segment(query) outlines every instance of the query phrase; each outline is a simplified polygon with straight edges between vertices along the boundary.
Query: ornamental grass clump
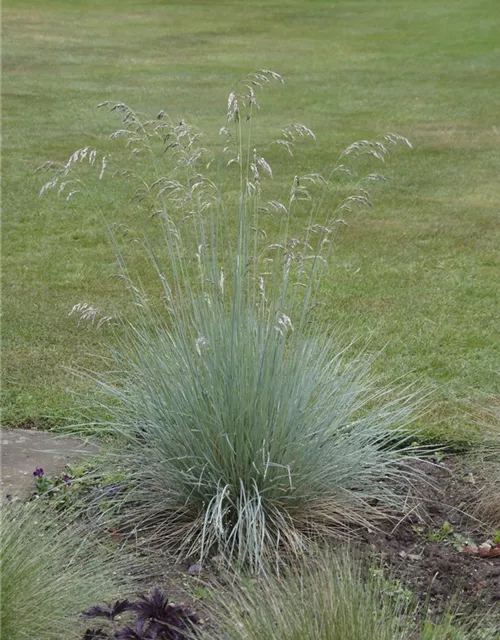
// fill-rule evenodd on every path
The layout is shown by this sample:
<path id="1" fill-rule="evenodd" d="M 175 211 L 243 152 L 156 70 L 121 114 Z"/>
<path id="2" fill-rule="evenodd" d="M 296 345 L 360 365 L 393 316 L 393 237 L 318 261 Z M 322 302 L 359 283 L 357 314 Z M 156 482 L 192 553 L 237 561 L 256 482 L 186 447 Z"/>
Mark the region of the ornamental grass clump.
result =
<path id="1" fill-rule="evenodd" d="M 85 627 L 81 619 L 81 609 L 101 600 L 126 594 L 134 586 L 130 574 L 134 569 L 135 563 L 129 554 L 120 553 L 88 537 L 83 529 L 75 524 L 70 524 L 47 505 L 46 501 L 39 500 L 26 504 L 1 504 L 1 542 L 0 559 L 1 581 L 1 600 L 0 627 L 2 638 L 10 640 L 79 640 Z"/>
<path id="2" fill-rule="evenodd" d="M 379 569 L 372 569 L 348 548 L 342 548 L 335 554 L 327 550 L 323 555 L 281 570 L 279 578 L 268 573 L 256 579 L 236 578 L 230 591 L 216 596 L 213 610 L 227 640 L 273 640 L 280 638 L 291 640 L 492 640 L 498 637 L 498 617 L 493 615 L 465 616 L 451 608 L 440 616 L 432 614 L 428 601 L 418 603 L 412 593 L 398 580 L 394 580 Z M 210 640 L 213 636 L 208 632 L 203 638 Z"/>
<path id="3" fill-rule="evenodd" d="M 268 159 L 286 167 L 301 141 L 314 139 L 313 131 L 301 124 L 285 125 L 264 156 L 254 143 L 253 117 L 258 106 L 256 94 L 266 85 L 283 80 L 278 74 L 266 69 L 246 77 L 242 90 L 229 95 L 226 123 L 219 131 L 225 142 L 220 163 L 201 146 L 201 134 L 183 121 L 172 121 L 161 111 L 156 119 L 145 120 L 123 103 L 103 103 L 122 117 L 122 127 L 110 137 L 125 139 L 133 168 L 114 172 L 137 185 L 135 201 L 160 223 L 164 243 L 145 242 L 162 286 L 162 307 L 128 274 L 121 252 L 122 275 L 141 311 L 117 337 L 107 375 L 91 376 L 100 386 L 106 419 L 96 429 L 116 436 L 117 450 L 106 455 L 105 465 L 115 462 L 126 469 L 128 490 L 120 494 L 124 525 L 136 533 L 150 531 L 156 539 L 185 555 L 204 557 L 216 552 L 258 571 L 270 554 L 302 551 L 314 538 L 339 534 L 352 527 L 370 525 L 403 507 L 412 475 L 407 462 L 419 452 L 410 446 L 408 431 L 417 402 L 415 393 L 377 385 L 366 354 L 355 355 L 315 318 L 320 284 L 335 231 L 351 211 L 371 205 L 365 184 L 382 180 L 381 174 L 371 173 L 357 179 L 351 161 L 362 155 L 383 162 L 390 145 L 409 141 L 393 133 L 376 142 L 362 140 L 347 147 L 325 177 L 317 173 L 293 174 L 287 188 L 282 178 L 273 194 L 269 188 L 276 173 Z M 53 188 L 69 196 L 86 187 L 76 170 L 82 162 L 99 165 L 101 179 L 116 160 L 85 147 L 60 166 L 41 192 Z"/>
<path id="4" fill-rule="evenodd" d="M 362 571 L 362 564 L 347 556 L 333 555 L 328 551 L 324 558 L 299 563 L 291 569 L 282 570 L 278 578 L 268 574 L 256 580 L 241 579 L 235 582 L 231 594 L 218 599 L 216 606 L 218 619 L 222 621 L 223 631 L 227 640 L 273 640 L 280 638 L 295 640 L 409 640 L 412 608 L 410 600 L 404 596 L 394 597 L 391 593 L 391 583 L 378 572 Z"/>
<path id="5" fill-rule="evenodd" d="M 341 533 L 349 525 L 371 525 L 402 507 L 412 474 L 407 461 L 415 453 L 409 445 L 406 428 L 413 416 L 414 395 L 392 398 L 393 389 L 378 388 L 365 358 L 350 359 L 336 348 L 335 340 L 320 333 L 281 332 L 273 325 L 264 323 L 249 311 L 236 318 L 200 299 L 194 308 L 200 322 L 187 325 L 134 327 L 134 340 L 125 340 L 116 351 L 116 370 L 124 372 L 105 388 L 112 401 L 106 407 L 112 418 L 104 425 L 120 437 L 124 444 L 115 461 L 125 466 L 130 486 L 126 520 L 142 530 L 152 528 L 160 539 L 189 556 L 218 552 L 257 569 L 270 552 L 302 551 L 309 538 Z M 203 343 L 198 338 L 202 329 Z"/>

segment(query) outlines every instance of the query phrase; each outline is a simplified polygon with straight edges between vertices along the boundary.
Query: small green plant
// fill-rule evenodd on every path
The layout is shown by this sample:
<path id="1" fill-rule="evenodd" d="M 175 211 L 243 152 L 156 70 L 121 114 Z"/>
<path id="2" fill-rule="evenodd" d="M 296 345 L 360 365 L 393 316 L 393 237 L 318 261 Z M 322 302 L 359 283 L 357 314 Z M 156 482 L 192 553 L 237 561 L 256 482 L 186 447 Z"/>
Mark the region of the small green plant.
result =
<path id="1" fill-rule="evenodd" d="M 50 476 L 46 475 L 43 468 L 37 467 L 33 473 L 35 485 L 35 490 L 34 495 L 38 497 L 42 496 L 47 497 L 53 497 L 54 495 L 62 490 L 66 490 L 72 485 L 72 476 L 67 473 L 63 473 L 59 477 L 53 478 Z"/>
<path id="2" fill-rule="evenodd" d="M 436 450 L 432 455 L 433 460 L 438 464 L 439 464 L 444 460 L 445 456 L 446 455 L 444 451 L 440 450 Z"/>
<path id="3" fill-rule="evenodd" d="M 447 521 L 445 521 L 442 526 L 441 531 L 442 536 L 445 537 L 453 533 L 453 528 L 451 524 Z"/>
<path id="4" fill-rule="evenodd" d="M 457 533 L 453 533 L 452 537 L 445 542 L 451 545 L 458 551 L 463 551 L 464 546 L 469 545 L 474 543 L 471 537 L 463 534 Z"/>
<path id="5" fill-rule="evenodd" d="M 500 544 L 500 530 L 497 530 L 495 533 L 495 534 L 492 539 L 493 543 L 496 544 Z"/>
<path id="6" fill-rule="evenodd" d="M 94 540 L 79 526 L 70 523 L 52 508 L 50 502 L 39 500 L 25 504 L 1 504 L 1 535 L 0 566 L 2 579 L 1 588 L 1 610 L 0 619 L 2 636 L 11 640 L 24 640 L 31 637 L 40 640 L 77 640 L 81 635 L 82 625 L 79 620 L 82 608 L 115 594 L 123 594 L 131 588 L 132 584 L 129 574 L 134 568 L 133 558 L 128 554 L 111 552 Z"/>
<path id="7" fill-rule="evenodd" d="M 37 495 L 43 495 L 52 491 L 54 487 L 53 481 L 47 476 L 46 476 L 43 468 L 37 467 L 33 473 L 35 484 L 35 488 Z"/>
<path id="8" fill-rule="evenodd" d="M 199 600 L 208 600 L 212 598 L 213 594 L 212 590 L 204 586 L 196 586 L 192 588 L 190 592 L 193 597 Z"/>
<path id="9" fill-rule="evenodd" d="M 119 490 L 117 482 L 123 480 L 123 475 L 118 472 L 111 474 L 96 474 L 92 462 L 85 465 L 74 466 L 67 465 L 64 471 L 56 476 L 47 475 L 43 468 L 37 467 L 33 473 L 35 487 L 31 496 L 32 500 L 42 499 L 50 501 L 52 507 L 57 510 L 70 510 L 76 513 L 81 509 L 82 501 L 94 501 L 94 506 L 102 511 L 110 509 L 113 504 L 113 498 Z"/>
<path id="10" fill-rule="evenodd" d="M 453 526 L 447 521 L 445 521 L 440 530 L 429 530 L 425 536 L 428 541 L 435 542 L 441 542 L 452 546 L 459 551 L 462 551 L 464 546 L 473 543 L 471 537 L 454 531 Z"/>
<path id="11" fill-rule="evenodd" d="M 433 542 L 443 542 L 447 540 L 449 536 L 453 533 L 453 528 L 451 524 L 447 521 L 445 521 L 442 526 L 439 530 L 429 530 L 426 534 L 426 539 Z"/>
<path id="12" fill-rule="evenodd" d="M 387 596 L 403 603 L 411 603 L 413 600 L 413 594 L 411 590 L 404 586 L 400 579 L 392 580 L 388 579 L 385 572 L 381 569 L 372 569 L 371 572 L 372 576 L 380 582 L 381 593 Z"/>

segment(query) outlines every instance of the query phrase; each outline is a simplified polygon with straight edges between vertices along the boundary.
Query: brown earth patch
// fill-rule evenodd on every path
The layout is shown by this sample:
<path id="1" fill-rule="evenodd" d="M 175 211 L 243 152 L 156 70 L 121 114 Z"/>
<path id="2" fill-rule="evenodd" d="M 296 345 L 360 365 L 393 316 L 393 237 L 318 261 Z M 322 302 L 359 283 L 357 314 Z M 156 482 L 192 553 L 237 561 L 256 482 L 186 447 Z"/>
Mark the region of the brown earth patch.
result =
<path id="1" fill-rule="evenodd" d="M 481 471 L 469 469 L 459 458 L 449 457 L 438 465 L 424 464 L 425 480 L 418 488 L 422 501 L 421 513 L 408 516 L 394 529 L 387 527 L 384 532 L 363 533 L 363 538 L 373 551 L 380 553 L 383 566 L 406 586 L 423 602 L 428 598 L 431 608 L 437 612 L 442 612 L 456 598 L 469 609 L 486 611 L 493 607 L 500 607 L 500 557 L 482 558 L 468 554 L 462 547 L 469 541 L 479 544 L 499 534 L 470 514 L 478 497 Z"/>

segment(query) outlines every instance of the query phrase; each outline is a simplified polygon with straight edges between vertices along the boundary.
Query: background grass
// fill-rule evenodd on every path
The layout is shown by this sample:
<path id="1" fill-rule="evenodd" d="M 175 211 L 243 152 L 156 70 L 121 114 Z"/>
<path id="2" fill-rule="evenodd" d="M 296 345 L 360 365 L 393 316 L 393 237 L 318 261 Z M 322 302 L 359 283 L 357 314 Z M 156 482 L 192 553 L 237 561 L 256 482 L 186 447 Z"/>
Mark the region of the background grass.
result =
<path id="1" fill-rule="evenodd" d="M 390 184 L 376 190 L 376 211 L 362 214 L 341 235 L 323 291 L 324 317 L 371 342 L 372 349 L 385 349 L 378 369 L 393 377 L 407 374 L 436 388 L 431 412 L 425 418 L 427 433 L 461 441 L 469 439 L 472 429 L 462 412 L 467 408 L 476 418 L 499 398 L 500 217 L 497 193 L 500 162 L 498 39 L 500 8 L 496 0 L 384 0 L 267 2 L 176 2 L 109 0 L 103 2 L 8 0 L 3 6 L 3 424 L 13 426 L 46 418 L 50 427 L 75 420 L 75 404 L 67 390 L 78 386 L 65 368 L 90 363 L 89 352 L 101 352 L 108 330 L 79 325 L 68 314 L 74 304 L 84 301 L 101 307 L 106 314 L 130 304 L 121 282 L 111 277 L 118 269 L 99 214 L 90 200 L 37 199 L 44 178 L 31 173 L 47 159 L 65 160 L 72 151 L 88 144 L 108 148 L 105 138 L 117 125 L 116 119 L 93 108 L 104 99 L 116 99 L 154 115 L 161 109 L 215 133 L 224 122 L 227 95 L 244 73 L 264 66 L 284 75 L 287 85 L 265 93 L 259 118 L 262 142 L 277 134 L 282 123 L 302 121 L 315 131 L 319 143 L 302 147 L 296 158 L 301 171 L 325 171 L 348 143 L 394 130 L 412 139 L 415 151 L 399 153 L 385 170 Z M 107 218 L 146 230 L 149 224 L 129 201 L 127 184 L 111 181 L 99 197 Z M 145 272 L 140 248 L 129 242 L 126 258 L 140 272 Z M 268 157 L 275 168 L 281 155 Z"/>

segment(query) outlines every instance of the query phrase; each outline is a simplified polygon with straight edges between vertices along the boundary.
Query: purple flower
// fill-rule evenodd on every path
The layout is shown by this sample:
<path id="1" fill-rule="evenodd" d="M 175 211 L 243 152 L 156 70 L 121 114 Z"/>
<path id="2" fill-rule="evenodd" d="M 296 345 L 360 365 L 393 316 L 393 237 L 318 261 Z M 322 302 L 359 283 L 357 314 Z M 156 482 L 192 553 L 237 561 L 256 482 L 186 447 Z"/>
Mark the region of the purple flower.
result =
<path id="1" fill-rule="evenodd" d="M 35 477 L 39 477 L 40 478 L 44 476 L 44 472 L 43 468 L 39 468 L 38 465 L 33 473 L 34 478 Z"/>
<path id="2" fill-rule="evenodd" d="M 72 481 L 72 477 L 66 474 L 63 475 L 63 480 L 65 484 L 69 486 L 70 485 Z"/>

